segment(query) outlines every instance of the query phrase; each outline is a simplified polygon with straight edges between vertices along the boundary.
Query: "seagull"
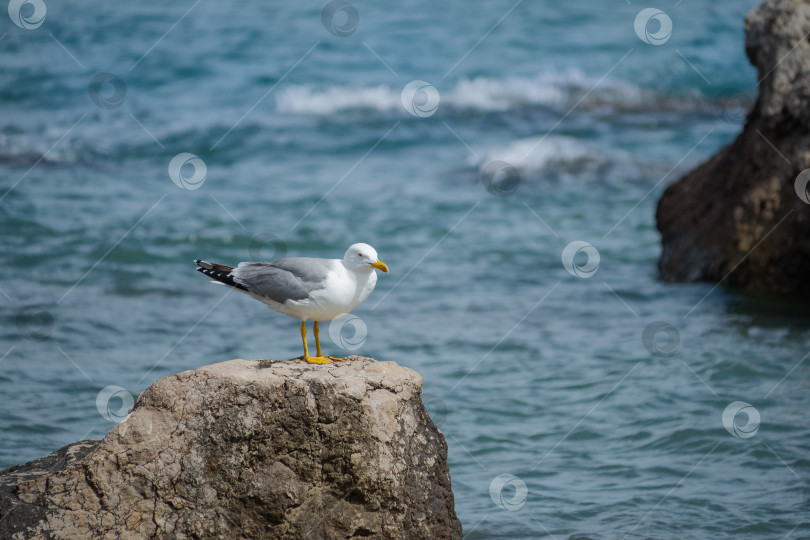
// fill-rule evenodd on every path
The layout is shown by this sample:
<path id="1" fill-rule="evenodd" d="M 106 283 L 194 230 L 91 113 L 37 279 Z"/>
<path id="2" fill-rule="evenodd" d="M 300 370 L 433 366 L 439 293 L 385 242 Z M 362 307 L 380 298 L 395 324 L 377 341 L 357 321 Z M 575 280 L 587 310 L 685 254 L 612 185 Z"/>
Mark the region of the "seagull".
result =
<path id="1" fill-rule="evenodd" d="M 342 259 L 328 259 L 301 257 L 280 259 L 274 262 L 241 262 L 235 267 L 195 259 L 197 270 L 215 281 L 245 293 L 269 306 L 273 310 L 301 320 L 301 333 L 304 351 L 303 359 L 312 364 L 324 364 L 345 359 L 322 355 L 319 339 L 318 321 L 331 321 L 349 313 L 363 302 L 375 288 L 377 278 L 376 269 L 386 273 L 390 270 L 379 258 L 375 249 L 364 243 L 355 243 L 348 248 Z M 312 319 L 317 352 L 315 357 L 309 355 L 305 322 Z"/>

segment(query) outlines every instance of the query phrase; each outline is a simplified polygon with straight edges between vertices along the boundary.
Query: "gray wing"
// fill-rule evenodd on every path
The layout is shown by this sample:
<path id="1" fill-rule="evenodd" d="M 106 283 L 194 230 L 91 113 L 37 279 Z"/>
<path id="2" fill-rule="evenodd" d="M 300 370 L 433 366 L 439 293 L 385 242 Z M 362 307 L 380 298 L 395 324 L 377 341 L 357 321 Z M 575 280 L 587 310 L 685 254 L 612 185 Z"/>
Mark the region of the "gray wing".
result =
<path id="1" fill-rule="evenodd" d="M 310 296 L 313 291 L 324 288 L 332 260 L 327 259 L 307 258 L 288 258 L 269 263 L 241 263 L 230 273 L 234 281 L 246 288 L 248 292 L 269 298 L 278 303 L 283 303 L 288 300 L 302 300 Z"/>

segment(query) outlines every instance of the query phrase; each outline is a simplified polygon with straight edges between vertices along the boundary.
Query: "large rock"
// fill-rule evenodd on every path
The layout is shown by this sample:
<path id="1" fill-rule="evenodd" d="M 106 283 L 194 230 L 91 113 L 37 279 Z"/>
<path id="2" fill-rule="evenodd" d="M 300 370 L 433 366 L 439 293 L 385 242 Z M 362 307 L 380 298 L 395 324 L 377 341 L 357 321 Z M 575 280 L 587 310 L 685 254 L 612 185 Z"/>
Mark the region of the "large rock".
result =
<path id="1" fill-rule="evenodd" d="M 745 288 L 810 296 L 810 207 L 798 197 L 794 185 L 799 173 L 810 165 L 810 0 L 767 0 L 747 14 L 746 23 L 746 53 L 758 70 L 759 96 L 749 115 L 743 131 L 732 144 L 669 187 L 658 203 L 657 220 L 663 246 L 659 267 L 664 278 L 673 281 L 708 280 Z"/>
<path id="2" fill-rule="evenodd" d="M 0 472 L 0 538 L 245 538 L 324 539 L 373 538 L 426 539 L 461 538 L 461 526 L 454 512 L 445 440 L 427 415 L 420 397 L 422 381 L 418 373 L 393 363 L 352 356 L 347 362 L 323 366 L 310 365 L 299 360 L 283 362 L 234 360 L 160 379 L 140 395 L 131 414 L 102 440 L 80 442 L 39 460 Z"/>

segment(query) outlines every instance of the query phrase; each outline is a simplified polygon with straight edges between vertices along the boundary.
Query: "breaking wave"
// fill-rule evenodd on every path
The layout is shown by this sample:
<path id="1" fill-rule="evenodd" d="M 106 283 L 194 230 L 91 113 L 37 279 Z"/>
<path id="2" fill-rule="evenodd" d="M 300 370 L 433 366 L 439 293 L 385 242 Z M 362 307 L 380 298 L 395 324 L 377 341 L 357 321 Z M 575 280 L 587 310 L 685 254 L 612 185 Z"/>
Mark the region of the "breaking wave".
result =
<path id="1" fill-rule="evenodd" d="M 440 94 L 440 108 L 489 112 L 516 110 L 527 108 L 551 108 L 576 106 L 582 109 L 603 109 L 607 112 L 641 110 L 693 110 L 706 107 L 705 99 L 698 96 L 665 97 L 654 91 L 616 80 L 591 78 L 576 69 L 563 72 L 549 72 L 530 78 L 510 77 L 501 79 L 482 77 L 458 80 L 451 88 L 435 85 Z M 308 85 L 291 85 L 279 90 L 276 99 L 277 110 L 283 113 L 307 115 L 326 115 L 343 112 L 369 110 L 383 112 L 402 110 L 400 86 L 381 85 L 362 87 L 331 85 L 327 87 Z"/>

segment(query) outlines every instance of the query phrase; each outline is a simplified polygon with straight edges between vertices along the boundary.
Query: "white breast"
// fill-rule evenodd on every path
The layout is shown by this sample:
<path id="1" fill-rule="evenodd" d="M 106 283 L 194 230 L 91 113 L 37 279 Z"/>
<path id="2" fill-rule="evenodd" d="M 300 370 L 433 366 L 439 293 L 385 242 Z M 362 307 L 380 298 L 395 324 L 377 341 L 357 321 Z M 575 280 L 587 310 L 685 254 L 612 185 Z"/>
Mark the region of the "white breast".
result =
<path id="1" fill-rule="evenodd" d="M 362 303 L 374 289 L 377 279 L 376 274 L 373 270 L 369 272 L 356 272 L 348 270 L 341 264 L 337 264 L 335 269 L 328 277 L 324 288 L 313 291 L 309 298 L 299 301 L 287 301 L 284 306 L 288 314 L 297 318 L 318 321 L 328 321 L 350 312 Z"/>

